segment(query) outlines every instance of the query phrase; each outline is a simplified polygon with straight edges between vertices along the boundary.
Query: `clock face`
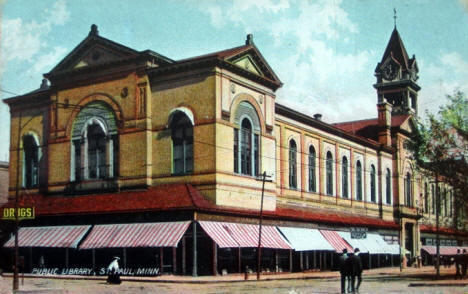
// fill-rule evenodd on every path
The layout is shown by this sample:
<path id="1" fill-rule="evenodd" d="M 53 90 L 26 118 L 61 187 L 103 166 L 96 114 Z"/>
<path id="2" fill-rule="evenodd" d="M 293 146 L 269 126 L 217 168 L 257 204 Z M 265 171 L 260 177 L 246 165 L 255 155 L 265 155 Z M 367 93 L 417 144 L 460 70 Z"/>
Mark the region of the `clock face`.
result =
<path id="1" fill-rule="evenodd" d="M 392 80 L 397 76 L 398 70 L 397 66 L 391 63 L 389 63 L 383 70 L 383 77 L 387 80 Z"/>

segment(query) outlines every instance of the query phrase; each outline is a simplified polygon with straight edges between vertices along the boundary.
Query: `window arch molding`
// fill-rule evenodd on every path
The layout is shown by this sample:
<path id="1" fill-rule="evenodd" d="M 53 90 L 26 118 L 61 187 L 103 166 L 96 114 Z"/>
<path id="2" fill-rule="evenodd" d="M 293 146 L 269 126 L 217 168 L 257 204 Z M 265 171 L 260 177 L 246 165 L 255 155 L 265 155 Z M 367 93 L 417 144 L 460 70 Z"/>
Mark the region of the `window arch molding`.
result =
<path id="1" fill-rule="evenodd" d="M 256 109 L 249 101 L 244 100 L 238 103 L 235 113 L 231 118 L 234 125 L 233 156 L 234 173 L 251 176 L 257 176 L 260 172 L 260 167 L 261 163 L 260 158 L 260 148 L 262 128 L 260 119 Z"/>
<path id="2" fill-rule="evenodd" d="M 167 124 L 167 125 L 169 128 L 172 123 L 172 121 L 177 114 L 181 112 L 186 115 L 190 122 L 191 122 L 192 126 L 195 126 L 195 117 L 192 109 L 190 109 L 187 107 L 182 106 L 173 109 L 169 112 Z"/>
<path id="3" fill-rule="evenodd" d="M 71 131 L 71 144 L 70 179 L 72 182 L 86 180 L 106 179 L 115 177 L 117 173 L 118 160 L 118 137 L 117 118 L 112 108 L 106 102 L 98 100 L 94 100 L 81 108 L 79 113 L 74 118 Z"/>
<path id="4" fill-rule="evenodd" d="M 327 148 L 324 152 L 325 156 L 324 160 L 325 162 L 325 189 L 326 195 L 333 196 L 335 191 L 334 187 L 335 179 L 335 159 L 331 148 Z"/>
<path id="5" fill-rule="evenodd" d="M 363 201 L 363 189 L 364 173 L 362 161 L 362 158 L 358 158 L 355 162 L 355 192 L 356 190 L 355 196 L 355 200 L 359 201 Z"/>
<path id="6" fill-rule="evenodd" d="M 258 125 L 256 120 L 254 121 L 256 130 L 262 134 L 266 132 L 265 121 L 264 123 L 263 113 L 260 106 L 255 98 L 248 94 L 244 93 L 240 93 L 233 98 L 230 108 L 230 122 L 235 125 L 239 125 L 240 117 L 242 113 L 246 113 L 244 106 L 251 107 L 250 116 L 255 116 L 258 120 Z M 255 115 L 252 114 L 255 113 Z"/>
<path id="7" fill-rule="evenodd" d="M 349 190 L 350 192 L 349 186 L 350 188 L 349 182 L 350 176 L 349 178 L 350 168 L 348 157 L 346 154 L 342 154 L 341 157 L 341 194 L 342 198 L 349 198 Z"/>
<path id="8" fill-rule="evenodd" d="M 298 188 L 298 166 L 297 162 L 298 158 L 298 146 L 294 137 L 291 137 L 288 141 L 288 155 L 289 177 L 289 188 L 296 189 Z"/>
<path id="9" fill-rule="evenodd" d="M 386 166 L 384 170 L 385 170 L 385 176 L 384 174 L 385 180 L 384 178 L 385 188 L 385 202 L 387 205 L 391 205 L 392 203 L 393 194 L 392 191 L 392 171 L 391 167 L 387 166 Z"/>

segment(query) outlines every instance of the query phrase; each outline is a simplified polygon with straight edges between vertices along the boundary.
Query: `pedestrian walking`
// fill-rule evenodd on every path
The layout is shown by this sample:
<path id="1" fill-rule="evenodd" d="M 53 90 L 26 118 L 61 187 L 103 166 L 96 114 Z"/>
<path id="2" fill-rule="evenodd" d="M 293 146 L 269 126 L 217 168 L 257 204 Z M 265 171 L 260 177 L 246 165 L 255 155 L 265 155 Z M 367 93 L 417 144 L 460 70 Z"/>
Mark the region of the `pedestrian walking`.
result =
<path id="1" fill-rule="evenodd" d="M 465 278 L 467 273 L 468 255 L 466 249 L 463 249 L 463 251 L 461 259 L 461 265 L 462 273 L 461 271 L 462 279 L 464 279 Z"/>
<path id="2" fill-rule="evenodd" d="M 357 283 L 355 288 L 355 292 L 359 293 L 359 288 L 361 284 L 362 280 L 362 275 L 363 269 L 362 262 L 360 256 L 359 257 L 360 252 L 359 248 L 355 248 L 354 252 L 353 265 L 353 271 L 354 279 L 355 281 L 357 278 Z"/>
<path id="3" fill-rule="evenodd" d="M 108 268 L 109 277 L 108 275 L 107 282 L 109 284 L 120 284 L 121 282 L 119 270 L 119 266 L 118 262 L 120 259 L 117 255 L 109 265 Z"/>
<path id="4" fill-rule="evenodd" d="M 348 258 L 347 250 L 346 248 L 342 250 L 342 253 L 339 258 L 339 267 L 341 278 L 341 292 L 342 294 L 347 293 L 346 290 L 346 280 L 348 279 L 349 275 L 349 271 L 346 266 L 346 261 Z"/>
<path id="5" fill-rule="evenodd" d="M 462 259 L 461 250 L 459 249 L 457 249 L 457 253 L 454 260 L 455 262 L 455 267 L 456 271 L 455 275 L 455 279 L 462 279 Z"/>

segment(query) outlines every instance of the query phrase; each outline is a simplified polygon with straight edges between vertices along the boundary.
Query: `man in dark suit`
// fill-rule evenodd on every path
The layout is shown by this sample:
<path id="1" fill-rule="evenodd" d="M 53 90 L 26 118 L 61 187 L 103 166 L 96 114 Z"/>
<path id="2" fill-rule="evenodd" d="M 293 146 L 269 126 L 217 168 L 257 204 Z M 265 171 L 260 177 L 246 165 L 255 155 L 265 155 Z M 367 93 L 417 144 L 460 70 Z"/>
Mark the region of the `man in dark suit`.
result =
<path id="1" fill-rule="evenodd" d="M 353 280 L 354 280 L 357 279 L 357 283 L 355 289 L 356 292 L 359 292 L 359 288 L 361 284 L 362 280 L 362 276 L 363 268 L 361 259 L 359 255 L 360 251 L 359 252 L 359 248 L 355 248 L 354 253 L 355 253 L 353 257 L 353 276 L 354 276 Z M 354 285 L 354 281 L 353 281 L 353 285 Z"/>
<path id="2" fill-rule="evenodd" d="M 342 294 L 346 293 L 346 282 L 347 278 L 349 275 L 349 271 L 346 265 L 348 257 L 347 253 L 347 249 L 346 248 L 342 250 L 342 255 L 340 255 L 339 260 L 339 267 L 341 278 L 341 292 Z"/>

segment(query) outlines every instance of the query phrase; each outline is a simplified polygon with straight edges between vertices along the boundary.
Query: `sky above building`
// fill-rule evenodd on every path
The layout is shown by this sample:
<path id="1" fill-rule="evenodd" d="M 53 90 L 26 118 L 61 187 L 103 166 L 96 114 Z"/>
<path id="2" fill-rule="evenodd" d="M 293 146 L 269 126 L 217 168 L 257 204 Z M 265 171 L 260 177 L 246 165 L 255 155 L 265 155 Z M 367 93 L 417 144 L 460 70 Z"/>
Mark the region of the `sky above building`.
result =
<path id="1" fill-rule="evenodd" d="M 445 94 L 452 94 L 455 90 L 468 91 L 468 0 L 345 0 L 255 0 L 192 0 L 140 0 L 136 1 L 118 0 L 99 1 L 93 0 L 0 0 L 1 23 L 0 42 L 0 99 L 23 94 L 36 89 L 40 86 L 43 74 L 49 71 L 88 35 L 92 23 L 97 25 L 101 36 L 137 50 L 150 49 L 175 60 L 201 55 L 242 45 L 248 33 L 253 34 L 255 44 L 284 85 L 277 93 L 277 102 L 310 115 L 320 112 L 328 123 L 377 117 L 374 69 L 380 61 L 394 26 L 394 7 L 396 11 L 396 25 L 410 57 L 416 55 L 420 78 L 419 109 L 421 115 L 425 111 L 436 112 L 439 105 L 446 101 Z M 6 104 L 0 103 L 0 160 L 8 160 L 9 140 L 9 110 Z"/>

